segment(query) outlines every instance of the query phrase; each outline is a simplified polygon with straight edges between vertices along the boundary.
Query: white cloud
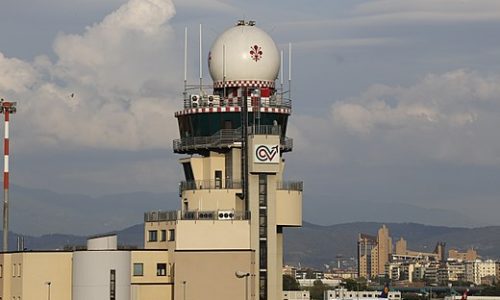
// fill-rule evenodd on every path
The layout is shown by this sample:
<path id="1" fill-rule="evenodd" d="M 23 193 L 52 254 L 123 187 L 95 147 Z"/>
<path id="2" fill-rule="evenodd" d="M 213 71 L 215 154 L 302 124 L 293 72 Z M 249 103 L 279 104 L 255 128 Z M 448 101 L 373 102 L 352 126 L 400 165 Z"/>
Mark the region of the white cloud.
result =
<path id="1" fill-rule="evenodd" d="M 33 63 L 13 58 L 6 58 L 0 52 L 0 93 L 10 100 L 18 102 L 18 111 L 12 127 L 16 137 L 16 145 L 22 151 L 31 151 L 35 146 L 58 147 L 74 147 L 134 149 L 168 148 L 175 133 L 173 114 L 179 102 L 172 101 L 179 92 L 172 83 L 178 77 L 179 59 L 174 34 L 168 23 L 175 13 L 171 0 L 131 0 L 99 22 L 89 27 L 80 35 L 60 33 L 54 42 L 54 49 L 57 59 L 53 63 L 45 56 L 38 56 Z"/>
<path id="2" fill-rule="evenodd" d="M 298 144 L 312 145 L 301 150 L 312 151 L 317 148 L 330 149 L 337 155 L 331 156 L 331 162 L 363 161 L 368 164 L 372 163 L 381 164 L 404 163 L 406 161 L 433 161 L 450 162 L 455 164 L 500 165 L 500 142 L 496 136 L 497 129 L 500 125 L 500 77 L 495 75 L 484 75 L 464 70 L 458 70 L 439 75 L 430 74 L 414 85 L 409 87 L 373 85 L 359 96 L 334 103 L 331 107 L 331 114 L 326 118 L 312 122 L 303 116 L 294 121 L 294 128 L 297 132 Z M 317 126 L 328 121 L 330 126 Z M 312 155 L 312 157 L 328 158 L 323 155 Z"/>
<path id="3" fill-rule="evenodd" d="M 288 30 L 293 29 L 301 31 L 306 30 L 311 34 L 315 34 L 317 30 L 322 33 L 324 28 L 330 28 L 336 31 L 343 29 L 359 27 L 368 27 L 373 28 L 378 26 L 397 25 L 407 25 L 424 24 L 427 26 L 435 24 L 464 23 L 491 22 L 499 23 L 500 19 L 500 2 L 496 0 L 423 0 L 416 1 L 397 0 L 376 0 L 372 1 L 366 1 L 353 6 L 351 10 L 347 10 L 343 16 L 330 16 L 326 19 L 316 18 L 288 21 L 281 23 L 281 27 Z"/>

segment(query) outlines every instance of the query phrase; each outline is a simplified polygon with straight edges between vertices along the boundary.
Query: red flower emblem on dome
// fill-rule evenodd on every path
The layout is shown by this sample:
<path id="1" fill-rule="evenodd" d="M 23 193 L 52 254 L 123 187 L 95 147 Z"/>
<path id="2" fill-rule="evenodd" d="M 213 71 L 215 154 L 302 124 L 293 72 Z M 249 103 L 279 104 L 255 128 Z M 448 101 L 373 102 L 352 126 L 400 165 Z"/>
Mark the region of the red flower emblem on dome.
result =
<path id="1" fill-rule="evenodd" d="M 263 53 L 261 49 L 262 48 L 257 45 L 255 45 L 251 47 L 250 53 L 252 57 L 252 59 L 256 62 L 262 58 Z"/>

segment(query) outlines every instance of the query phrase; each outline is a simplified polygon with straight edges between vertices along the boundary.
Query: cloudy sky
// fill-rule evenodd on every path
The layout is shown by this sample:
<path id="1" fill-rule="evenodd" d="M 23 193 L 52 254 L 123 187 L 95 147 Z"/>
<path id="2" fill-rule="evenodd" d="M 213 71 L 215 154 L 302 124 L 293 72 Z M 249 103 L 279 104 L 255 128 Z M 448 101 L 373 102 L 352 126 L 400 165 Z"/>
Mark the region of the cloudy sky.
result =
<path id="1" fill-rule="evenodd" d="M 289 133 L 294 139 L 295 151 L 287 155 L 287 178 L 305 181 L 304 218 L 317 223 L 330 224 L 360 219 L 353 210 L 368 207 L 397 207 L 452 211 L 479 224 L 500 224 L 497 213 L 500 209 L 500 87 L 500 0 L 311 0 L 276 1 L 210 0 L 71 0 L 7 0 L 0 3 L 0 96 L 18 103 L 18 112 L 11 120 L 11 181 L 20 186 L 46 189 L 60 193 L 76 193 L 94 196 L 141 191 L 173 194 L 182 175 L 170 143 L 178 135 L 173 113 L 181 107 L 183 43 L 184 26 L 190 29 L 189 69 L 190 79 L 197 82 L 197 28 L 201 22 L 204 28 L 204 48 L 208 49 L 216 37 L 239 19 L 253 19 L 274 38 L 279 48 L 286 49 L 289 41 L 293 44 L 293 112 Z"/>

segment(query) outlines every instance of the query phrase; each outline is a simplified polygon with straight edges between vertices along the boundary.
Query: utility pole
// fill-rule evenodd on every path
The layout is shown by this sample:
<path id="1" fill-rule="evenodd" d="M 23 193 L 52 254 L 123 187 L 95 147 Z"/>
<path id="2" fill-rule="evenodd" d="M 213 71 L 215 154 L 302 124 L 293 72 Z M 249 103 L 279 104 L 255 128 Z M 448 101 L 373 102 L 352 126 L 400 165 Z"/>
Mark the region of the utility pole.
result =
<path id="1" fill-rule="evenodd" d="M 3 113 L 5 122 L 4 129 L 4 172 L 3 183 L 4 191 L 3 214 L 3 252 L 8 252 L 8 243 L 9 221 L 9 122 L 10 114 L 16 113 L 16 102 L 12 102 L 6 101 L 2 98 L 0 101 L 0 113 Z"/>

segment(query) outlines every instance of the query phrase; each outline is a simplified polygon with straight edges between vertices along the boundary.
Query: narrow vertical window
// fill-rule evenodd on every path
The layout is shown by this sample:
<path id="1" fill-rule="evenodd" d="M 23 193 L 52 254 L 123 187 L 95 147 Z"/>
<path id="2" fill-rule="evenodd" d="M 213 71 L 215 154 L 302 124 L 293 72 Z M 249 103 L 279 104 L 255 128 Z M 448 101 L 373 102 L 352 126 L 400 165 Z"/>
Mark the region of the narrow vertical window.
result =
<path id="1" fill-rule="evenodd" d="M 110 271 L 110 300 L 116 300 L 116 270 L 112 269 Z"/>
<path id="2" fill-rule="evenodd" d="M 161 230 L 160 235 L 160 241 L 166 241 L 167 237 L 167 233 L 166 230 Z"/>

